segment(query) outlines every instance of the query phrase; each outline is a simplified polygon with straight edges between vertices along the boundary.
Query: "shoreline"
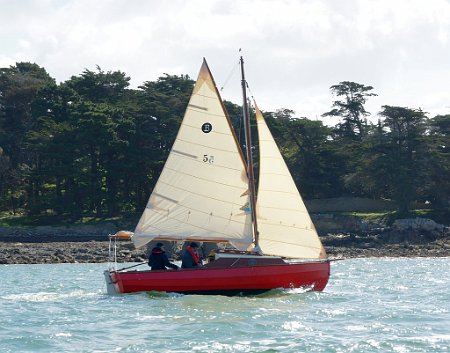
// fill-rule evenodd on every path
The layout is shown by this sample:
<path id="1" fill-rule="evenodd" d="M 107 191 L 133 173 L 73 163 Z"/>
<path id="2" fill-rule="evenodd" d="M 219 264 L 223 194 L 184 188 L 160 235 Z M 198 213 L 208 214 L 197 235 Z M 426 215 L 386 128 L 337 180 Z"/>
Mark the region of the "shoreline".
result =
<path id="1" fill-rule="evenodd" d="M 32 264 L 77 263 L 101 263 L 108 262 L 109 240 L 104 240 L 80 238 L 67 240 L 67 238 L 59 239 L 28 239 L 0 239 L 0 264 Z M 450 257 L 450 244 L 444 240 L 439 240 L 434 242 L 422 244 L 378 244 L 374 247 L 363 244 L 354 244 L 350 246 L 335 245 L 331 246 L 324 244 L 325 248 L 330 259 L 343 259 L 377 257 Z M 130 242 L 119 245 L 117 256 L 120 263 L 139 262 L 145 262 L 147 258 L 146 249 L 134 249 Z"/>
<path id="2" fill-rule="evenodd" d="M 320 238 L 330 259 L 369 257 L 450 257 L 450 227 L 425 218 L 403 219 L 396 220 L 390 227 L 375 224 L 364 223 L 359 217 L 328 214 L 316 214 L 314 219 Z M 55 226 L 17 227 L 0 227 L 0 264 L 74 263 L 93 263 L 108 262 L 109 239 L 108 235 L 117 231 L 119 227 L 112 223 L 106 222 L 95 225 Z M 117 254 L 118 262 L 124 263 L 133 262 L 144 262 L 148 259 L 147 248 L 135 249 L 131 242 L 121 242 Z M 121 229 L 132 229 L 131 225 L 121 224 Z M 177 256 L 179 250 L 174 247 L 171 251 L 167 251 L 168 255 L 175 251 Z"/>

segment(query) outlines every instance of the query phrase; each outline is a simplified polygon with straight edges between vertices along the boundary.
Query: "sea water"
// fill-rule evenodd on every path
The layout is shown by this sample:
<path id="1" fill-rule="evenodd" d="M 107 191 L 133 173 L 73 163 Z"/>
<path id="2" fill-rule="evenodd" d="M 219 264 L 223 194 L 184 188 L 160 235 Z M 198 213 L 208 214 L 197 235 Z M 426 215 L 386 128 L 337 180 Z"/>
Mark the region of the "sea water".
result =
<path id="1" fill-rule="evenodd" d="M 0 352 L 288 352 L 450 352 L 450 258 L 368 258 L 333 262 L 330 280 L 324 292 L 305 292 L 301 290 L 276 290 L 254 297 L 201 296 L 157 293 L 143 293 L 114 296 L 107 295 L 103 275 L 106 264 L 4 265 L 0 265 Z"/>

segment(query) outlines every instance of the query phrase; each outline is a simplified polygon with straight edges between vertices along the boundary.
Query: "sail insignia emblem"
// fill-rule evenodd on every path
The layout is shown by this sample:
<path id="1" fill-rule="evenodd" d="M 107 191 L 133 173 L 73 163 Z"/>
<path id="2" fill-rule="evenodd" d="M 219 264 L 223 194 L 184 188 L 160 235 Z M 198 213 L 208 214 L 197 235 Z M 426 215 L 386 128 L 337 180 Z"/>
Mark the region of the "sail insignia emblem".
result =
<path id="1" fill-rule="evenodd" d="M 201 128 L 204 133 L 208 133 L 212 131 L 212 124 L 208 122 L 207 122 L 203 124 Z"/>

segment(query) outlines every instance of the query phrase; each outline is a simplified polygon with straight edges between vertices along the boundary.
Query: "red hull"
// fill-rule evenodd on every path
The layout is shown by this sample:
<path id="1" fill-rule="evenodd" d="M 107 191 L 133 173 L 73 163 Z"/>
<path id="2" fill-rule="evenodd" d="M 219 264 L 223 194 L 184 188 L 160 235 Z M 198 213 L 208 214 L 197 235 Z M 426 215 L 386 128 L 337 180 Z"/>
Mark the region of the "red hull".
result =
<path id="1" fill-rule="evenodd" d="M 258 293 L 277 288 L 293 288 L 308 287 L 316 291 L 323 291 L 328 281 L 330 273 L 330 264 L 328 260 L 324 262 L 292 263 L 282 263 L 253 266 L 223 267 L 217 265 L 211 266 L 207 265 L 198 269 L 190 269 L 158 271 L 138 271 L 122 272 L 110 271 L 110 280 L 114 285 L 116 292 L 121 293 L 126 293 L 148 291 L 175 292 L 189 294 L 225 294 L 232 295 L 242 293 Z"/>

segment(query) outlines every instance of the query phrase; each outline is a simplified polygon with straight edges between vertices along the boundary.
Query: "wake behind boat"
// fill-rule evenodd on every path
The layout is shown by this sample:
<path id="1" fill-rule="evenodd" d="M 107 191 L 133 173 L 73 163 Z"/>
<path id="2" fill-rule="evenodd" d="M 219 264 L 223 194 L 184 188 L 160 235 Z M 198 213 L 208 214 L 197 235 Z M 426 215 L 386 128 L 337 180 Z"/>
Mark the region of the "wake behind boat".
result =
<path id="1" fill-rule="evenodd" d="M 305 287 L 312 290 L 324 290 L 329 278 L 331 265 L 297 188 L 259 109 L 255 103 L 255 109 L 259 141 L 259 178 L 257 195 L 254 179 L 249 109 L 247 99 L 243 57 L 240 61 L 242 79 L 243 111 L 246 141 L 246 158 L 242 151 L 206 61 L 204 61 L 175 141 L 164 167 L 131 239 L 136 247 L 146 246 L 151 240 L 198 241 L 226 244 L 237 250 L 231 251 L 216 251 L 205 265 L 197 269 L 166 270 L 154 271 L 117 270 L 116 260 L 105 273 L 109 293 L 125 293 L 145 291 L 157 291 L 199 294 L 217 294 L 258 293 L 277 288 L 294 288 Z M 110 249 L 110 254 L 114 253 L 117 240 L 125 234 L 120 232 L 110 237 L 114 244 Z"/>

